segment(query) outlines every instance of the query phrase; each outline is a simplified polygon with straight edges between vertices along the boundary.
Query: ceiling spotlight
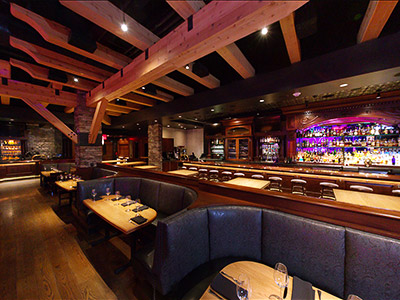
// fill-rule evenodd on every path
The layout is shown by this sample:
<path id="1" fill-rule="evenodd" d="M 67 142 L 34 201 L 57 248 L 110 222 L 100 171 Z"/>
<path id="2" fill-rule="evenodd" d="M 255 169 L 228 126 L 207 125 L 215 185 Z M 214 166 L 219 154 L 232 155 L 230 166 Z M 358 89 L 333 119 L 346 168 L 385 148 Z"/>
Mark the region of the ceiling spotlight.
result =
<path id="1" fill-rule="evenodd" d="M 218 126 L 220 124 L 218 123 L 213 123 L 213 126 Z"/>
<path id="2" fill-rule="evenodd" d="M 119 102 L 120 100 L 121 99 L 117 98 L 116 101 Z"/>
<path id="3" fill-rule="evenodd" d="M 128 31 L 128 27 L 126 23 L 122 23 L 124 24 L 121 24 L 121 29 L 123 32 L 127 32 Z"/>
<path id="4" fill-rule="evenodd" d="M 195 118 L 196 122 L 198 119 L 199 118 Z"/>
<path id="5" fill-rule="evenodd" d="M 168 127 L 170 127 L 169 123 L 167 126 Z"/>
<path id="6" fill-rule="evenodd" d="M 126 126 L 122 126 L 123 130 L 125 127 Z"/>
<path id="7" fill-rule="evenodd" d="M 157 119 L 153 121 L 156 123 L 159 121 Z"/>
<path id="8" fill-rule="evenodd" d="M 73 78 L 74 82 L 79 82 L 79 79 L 76 77 Z"/>
<path id="9" fill-rule="evenodd" d="M 147 88 L 144 86 L 142 86 L 142 89 L 145 90 Z"/>
<path id="10" fill-rule="evenodd" d="M 261 33 L 262 35 L 266 35 L 268 33 L 268 29 L 269 28 L 266 27 L 262 28 Z"/>
<path id="11" fill-rule="evenodd" d="M 301 92 L 297 91 L 298 92 L 294 92 L 293 95 L 295 97 L 299 97 L 301 94 Z"/>
<path id="12" fill-rule="evenodd" d="M 184 129 L 186 130 L 186 126 Z"/>
<path id="13" fill-rule="evenodd" d="M 349 85 L 346 83 L 341 84 L 339 85 L 341 88 L 346 87 Z"/>
<path id="14" fill-rule="evenodd" d="M 139 124 L 140 123 L 136 123 L 137 127 Z"/>
<path id="15" fill-rule="evenodd" d="M 179 118 L 182 118 L 181 114 L 180 116 L 179 114 Z"/>
<path id="16" fill-rule="evenodd" d="M 185 67 L 188 71 L 190 69 L 189 65 L 186 65 Z"/>
<path id="17" fill-rule="evenodd" d="M 10 121 L 14 121 L 13 117 L 12 119 L 11 117 Z"/>
<path id="18" fill-rule="evenodd" d="M 141 128 L 138 129 L 141 130 Z"/>
<path id="19" fill-rule="evenodd" d="M 212 107 L 211 112 L 214 112 L 216 110 L 213 108 Z"/>
<path id="20" fill-rule="evenodd" d="M 259 102 L 262 103 L 266 100 L 263 99 L 260 99 Z"/>
<path id="21" fill-rule="evenodd" d="M 195 129 L 197 129 L 197 126 L 194 126 Z"/>

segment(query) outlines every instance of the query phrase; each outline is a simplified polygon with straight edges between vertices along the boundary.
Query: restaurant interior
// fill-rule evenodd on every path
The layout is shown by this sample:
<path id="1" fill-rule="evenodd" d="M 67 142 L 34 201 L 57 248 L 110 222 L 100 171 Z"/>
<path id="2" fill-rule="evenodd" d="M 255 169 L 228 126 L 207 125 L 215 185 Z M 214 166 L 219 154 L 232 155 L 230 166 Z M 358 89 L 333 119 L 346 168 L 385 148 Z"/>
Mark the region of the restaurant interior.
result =
<path id="1" fill-rule="evenodd" d="M 291 300 L 395 300 L 400 298 L 400 8 L 397 0 L 222 1 L 218 0 L 109 0 L 95 1 L 61 0 L 1 0 L 0 10 L 0 299 L 259 300 L 263 299 Z"/>

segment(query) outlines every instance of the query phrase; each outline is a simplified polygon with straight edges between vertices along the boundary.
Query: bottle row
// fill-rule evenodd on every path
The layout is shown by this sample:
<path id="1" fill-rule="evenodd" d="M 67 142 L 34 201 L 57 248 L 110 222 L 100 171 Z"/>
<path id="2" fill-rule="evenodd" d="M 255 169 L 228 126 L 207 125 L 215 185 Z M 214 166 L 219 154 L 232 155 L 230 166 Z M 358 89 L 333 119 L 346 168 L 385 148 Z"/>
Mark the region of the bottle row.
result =
<path id="1" fill-rule="evenodd" d="M 321 147 L 400 147 L 400 137 L 396 138 L 383 138 L 379 139 L 372 136 L 365 137 L 345 137 L 344 139 L 340 138 L 331 138 L 309 139 L 297 139 L 296 147 L 300 148 Z"/>
<path id="2" fill-rule="evenodd" d="M 378 135 L 400 134 L 400 130 L 399 126 L 389 126 L 381 124 L 367 123 L 361 124 L 350 124 L 342 125 L 322 126 L 318 126 L 305 130 L 297 130 L 297 138 L 320 137 L 343 136 L 358 136 L 369 135 L 373 136 Z"/>

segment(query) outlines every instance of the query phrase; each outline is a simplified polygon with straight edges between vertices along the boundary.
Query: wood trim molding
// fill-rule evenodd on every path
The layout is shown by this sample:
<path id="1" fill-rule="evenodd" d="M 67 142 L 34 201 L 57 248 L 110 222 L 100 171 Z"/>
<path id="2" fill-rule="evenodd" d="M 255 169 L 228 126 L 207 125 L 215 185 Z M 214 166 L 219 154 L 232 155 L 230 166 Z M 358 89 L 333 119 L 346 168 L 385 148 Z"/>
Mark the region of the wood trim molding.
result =
<path id="1" fill-rule="evenodd" d="M 360 43 L 377 38 L 380 34 L 382 30 L 389 18 L 398 2 L 398 0 L 394 1 L 390 1 L 386 0 L 382 1 L 378 1 L 370 0 L 367 10 L 359 30 L 357 37 L 357 42 Z"/>
<path id="2" fill-rule="evenodd" d="M 10 36 L 10 45 L 26 53 L 32 57 L 37 63 L 56 69 L 64 71 L 70 73 L 96 81 L 101 82 L 112 75 L 112 73 L 85 63 L 41 47 L 19 39 L 14 37 Z"/>
<path id="3" fill-rule="evenodd" d="M 48 42 L 69 50 L 119 70 L 131 62 L 130 58 L 119 53 L 98 43 L 97 44 L 97 49 L 92 53 L 83 50 L 68 43 L 69 36 L 71 32 L 71 29 L 53 21 L 45 18 L 14 3 L 10 3 L 10 11 L 13 16 L 25 22 L 30 25 Z"/>
<path id="4" fill-rule="evenodd" d="M 211 89 L 216 88 L 220 86 L 220 80 L 210 74 L 204 77 L 201 77 L 192 72 L 193 66 L 192 62 L 191 64 L 188 64 L 188 70 L 186 67 L 182 67 L 177 70 L 178 71 L 183 74 L 189 77 L 203 85 Z"/>
<path id="5" fill-rule="evenodd" d="M 153 45 L 148 50 L 148 59 L 144 52 L 134 59 L 129 65 L 124 68 L 124 76 L 118 73 L 107 79 L 104 83 L 104 87 L 100 85 L 91 91 L 91 95 L 87 100 L 87 105 L 91 106 L 103 98 L 110 101 L 151 82 L 181 67 L 231 43 L 250 34 L 264 26 L 275 22 L 285 17 L 306 3 L 307 1 L 272 2 L 258 1 L 249 2 L 235 1 L 227 2 L 223 1 L 212 1 L 202 9 L 193 15 L 194 28 L 188 32 L 186 22 L 178 27 L 172 32 Z"/>
<path id="6" fill-rule="evenodd" d="M 78 142 L 76 133 L 72 130 L 59 119 L 39 102 L 31 99 L 29 98 L 24 98 L 26 97 L 20 99 L 22 100 L 50 123 L 59 130 L 76 144 Z"/>
<path id="7" fill-rule="evenodd" d="M 284 18 L 279 21 L 285 42 L 290 61 L 292 64 L 301 61 L 301 52 L 299 39 L 298 39 L 295 27 L 294 17 L 294 13 L 291 13 L 291 14 Z"/>
<path id="8" fill-rule="evenodd" d="M 106 99 L 102 99 L 101 101 L 97 103 L 96 109 L 93 118 L 89 134 L 89 142 L 90 144 L 94 144 L 96 142 L 97 136 L 101 126 L 102 120 L 103 122 L 104 117 L 107 107 L 109 104 L 107 100 Z"/>
<path id="9" fill-rule="evenodd" d="M 155 80 L 151 83 L 158 86 L 169 90 L 175 93 L 185 96 L 189 96 L 194 94 L 194 89 L 171 78 L 166 76 L 160 78 Z"/>

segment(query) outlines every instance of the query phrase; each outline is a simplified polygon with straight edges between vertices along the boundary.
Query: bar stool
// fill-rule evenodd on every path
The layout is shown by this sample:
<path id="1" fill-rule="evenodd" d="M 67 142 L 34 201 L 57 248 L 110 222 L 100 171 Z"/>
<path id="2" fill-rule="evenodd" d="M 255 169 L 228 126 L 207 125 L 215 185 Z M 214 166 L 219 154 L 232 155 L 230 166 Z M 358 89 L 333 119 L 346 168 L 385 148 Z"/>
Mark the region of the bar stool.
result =
<path id="1" fill-rule="evenodd" d="M 291 190 L 292 194 L 297 194 L 306 195 L 306 187 L 307 181 L 300 179 L 292 179 L 291 182 Z"/>
<path id="2" fill-rule="evenodd" d="M 353 190 L 363 192 L 373 192 L 373 188 L 359 185 L 351 185 L 350 188 L 350 190 Z"/>
<path id="3" fill-rule="evenodd" d="M 339 187 L 339 185 L 334 183 L 328 182 L 321 182 L 320 185 L 320 198 L 328 199 L 332 200 L 336 200 L 333 189 Z"/>
<path id="4" fill-rule="evenodd" d="M 232 179 L 232 172 L 228 171 L 224 171 L 221 173 L 221 177 L 220 179 L 222 182 L 227 181 Z"/>
<path id="5" fill-rule="evenodd" d="M 245 177 L 245 174 L 243 173 L 237 172 L 232 175 L 236 178 L 239 177 Z"/>
<path id="6" fill-rule="evenodd" d="M 189 167 L 189 170 L 193 171 L 197 171 L 197 167 Z"/>
<path id="7" fill-rule="evenodd" d="M 209 181 L 211 181 L 218 182 L 219 180 L 218 181 L 219 175 L 219 171 L 217 170 L 210 170 L 209 173 Z"/>
<path id="8" fill-rule="evenodd" d="M 187 167 L 186 166 L 182 166 L 181 169 L 187 169 Z"/>
<path id="9" fill-rule="evenodd" d="M 395 196 L 400 196 L 400 189 L 396 189 L 398 190 L 392 190 L 392 194 Z"/>
<path id="10" fill-rule="evenodd" d="M 251 178 L 256 179 L 264 179 L 264 176 L 260 174 L 255 174 L 251 176 Z"/>
<path id="11" fill-rule="evenodd" d="M 208 180 L 208 170 L 206 169 L 199 169 L 198 172 L 199 172 L 198 177 L 199 179 L 204 180 Z"/>
<path id="12" fill-rule="evenodd" d="M 274 177 L 269 177 L 268 179 L 270 182 L 270 190 L 273 191 L 277 191 L 282 192 L 282 178 L 273 176 Z"/>

